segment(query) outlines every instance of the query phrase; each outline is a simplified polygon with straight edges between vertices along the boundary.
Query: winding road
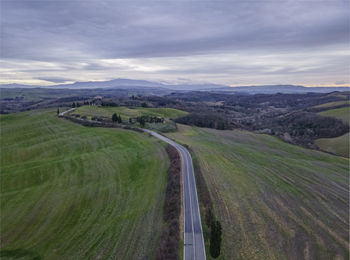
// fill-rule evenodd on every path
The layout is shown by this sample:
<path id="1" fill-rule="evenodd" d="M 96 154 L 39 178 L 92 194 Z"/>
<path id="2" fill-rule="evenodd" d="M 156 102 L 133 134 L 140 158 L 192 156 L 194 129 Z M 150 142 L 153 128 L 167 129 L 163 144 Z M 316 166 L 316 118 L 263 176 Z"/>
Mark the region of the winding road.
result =
<path id="1" fill-rule="evenodd" d="M 60 113 L 59 114 L 58 116 L 61 117 L 65 115 L 65 114 L 75 110 L 75 108 L 70 108 L 70 109 Z"/>
<path id="2" fill-rule="evenodd" d="M 181 158 L 182 166 L 183 201 L 184 211 L 184 260 L 205 260 L 206 258 L 204 242 L 199 207 L 193 165 L 191 156 L 187 149 L 171 140 L 153 131 L 146 129 L 142 129 L 142 130 L 171 145 L 174 146 L 179 153 Z M 60 118 L 66 114 L 76 109 L 72 108 L 59 114 Z"/>
<path id="3" fill-rule="evenodd" d="M 179 153 L 181 158 L 182 164 L 182 173 L 184 205 L 184 260 L 205 260 L 206 258 L 203 234 L 199 209 L 195 179 L 191 156 L 187 149 L 171 140 L 153 131 L 146 129 L 142 129 L 142 130 L 175 147 Z"/>

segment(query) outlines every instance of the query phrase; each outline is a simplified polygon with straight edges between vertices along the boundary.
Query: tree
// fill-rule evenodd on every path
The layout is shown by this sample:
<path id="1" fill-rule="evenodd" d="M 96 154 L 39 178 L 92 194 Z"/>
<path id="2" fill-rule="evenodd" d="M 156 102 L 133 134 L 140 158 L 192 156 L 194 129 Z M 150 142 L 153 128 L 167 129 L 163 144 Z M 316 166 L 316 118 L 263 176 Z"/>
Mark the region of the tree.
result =
<path id="1" fill-rule="evenodd" d="M 72 108 L 75 108 L 76 106 L 74 102 L 72 104 Z"/>
<path id="2" fill-rule="evenodd" d="M 118 123 L 122 123 L 122 119 L 120 115 L 118 117 Z"/>
<path id="3" fill-rule="evenodd" d="M 210 253 L 213 258 L 215 258 L 219 257 L 220 253 L 221 245 L 221 239 L 222 230 L 221 225 L 219 221 L 213 221 L 211 225 L 210 242 Z"/>
<path id="4" fill-rule="evenodd" d="M 118 116 L 115 112 L 112 116 L 112 121 L 114 122 L 118 122 Z"/>
<path id="5" fill-rule="evenodd" d="M 59 108 L 57 108 L 57 115 L 59 115 L 60 111 L 59 112 Z"/>
<path id="6" fill-rule="evenodd" d="M 139 120 L 140 126 L 143 127 L 145 126 L 145 120 L 143 116 L 141 116 Z"/>

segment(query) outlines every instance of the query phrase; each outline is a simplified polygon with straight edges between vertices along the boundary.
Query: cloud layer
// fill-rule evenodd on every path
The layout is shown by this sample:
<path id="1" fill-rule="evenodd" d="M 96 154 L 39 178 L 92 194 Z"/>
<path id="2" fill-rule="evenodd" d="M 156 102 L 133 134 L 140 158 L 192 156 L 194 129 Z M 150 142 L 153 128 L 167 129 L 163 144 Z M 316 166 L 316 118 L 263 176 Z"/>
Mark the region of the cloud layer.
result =
<path id="1" fill-rule="evenodd" d="M 14 1 L 6 0 L 1 2 L 1 53 L 0 82 L 16 82 L 40 84 L 80 80 L 104 80 L 121 77 L 155 80 L 172 82 L 185 80 L 190 81 L 223 83 L 232 85 L 289 83 L 293 84 L 322 85 L 349 84 L 350 56 L 349 46 L 350 2 L 333 0 L 281 1 L 101 1 L 56 1 L 30 0 Z"/>

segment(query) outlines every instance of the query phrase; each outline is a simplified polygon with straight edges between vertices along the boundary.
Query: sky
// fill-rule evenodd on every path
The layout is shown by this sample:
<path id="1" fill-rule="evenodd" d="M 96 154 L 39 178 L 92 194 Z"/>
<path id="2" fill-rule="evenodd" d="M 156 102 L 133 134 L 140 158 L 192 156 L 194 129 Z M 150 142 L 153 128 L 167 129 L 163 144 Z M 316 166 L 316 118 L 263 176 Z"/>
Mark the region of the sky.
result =
<path id="1" fill-rule="evenodd" d="M 22 84 L 49 85 L 82 81 L 101 81 L 119 78 L 141 79 L 174 84 L 214 83 L 234 86 L 245 85 L 288 84 L 311 86 L 335 86 L 350 85 L 350 0 L 261 0 L 257 1 L 247 0 L 217 0 L 213 1 L 191 0 L 164 1 L 138 0 L 109 1 L 103 0 L 0 0 L 1 43 L 0 48 L 0 84 L 17 83 Z"/>

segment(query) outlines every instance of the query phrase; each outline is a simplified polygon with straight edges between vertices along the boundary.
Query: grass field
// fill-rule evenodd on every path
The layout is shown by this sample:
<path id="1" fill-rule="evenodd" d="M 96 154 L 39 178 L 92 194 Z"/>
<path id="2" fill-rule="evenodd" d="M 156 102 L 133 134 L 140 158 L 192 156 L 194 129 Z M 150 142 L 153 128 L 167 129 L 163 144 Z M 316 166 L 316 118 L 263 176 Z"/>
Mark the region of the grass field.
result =
<path id="1" fill-rule="evenodd" d="M 92 116 L 98 116 L 111 117 L 115 113 L 119 114 L 124 119 L 128 119 L 131 117 L 135 117 L 147 115 L 150 116 L 157 116 L 167 118 L 176 118 L 187 114 L 187 112 L 171 108 L 145 108 L 139 107 L 135 108 L 121 107 L 107 107 L 87 106 L 83 106 L 78 108 L 73 112 L 81 115 Z"/>
<path id="2" fill-rule="evenodd" d="M 322 150 L 333 153 L 337 155 L 338 155 L 349 158 L 350 157 L 349 152 L 350 141 L 349 137 L 350 137 L 349 133 L 346 134 L 335 138 L 324 138 L 315 140 L 315 144 Z M 350 107 L 344 107 L 342 108 L 332 109 L 321 112 L 318 114 L 325 116 L 335 117 L 342 120 L 346 123 L 350 124 Z"/>
<path id="3" fill-rule="evenodd" d="M 315 144 L 320 148 L 325 151 L 330 152 L 334 154 L 349 158 L 350 157 L 349 148 L 350 140 L 350 136 L 348 132 L 347 134 L 334 138 L 324 138 L 315 140 Z"/>
<path id="4" fill-rule="evenodd" d="M 223 225 L 223 249 L 220 259 L 349 259 L 349 238 L 348 234 L 349 226 L 349 160 L 339 157 L 289 144 L 271 136 L 256 134 L 244 131 L 220 131 L 179 125 L 179 132 L 166 135 L 191 147 L 199 163 L 213 201 L 216 215 Z"/>
<path id="5" fill-rule="evenodd" d="M 14 258 L 22 255 L 24 259 L 88 259 L 152 259 L 157 248 L 163 224 L 162 214 L 169 161 L 163 145 L 158 141 L 143 134 L 124 130 L 83 127 L 56 117 L 55 110 L 42 110 L 0 116 L 1 134 L 1 259 Z"/>
<path id="6" fill-rule="evenodd" d="M 330 108 L 342 105 L 350 105 L 350 100 L 343 100 L 345 101 L 340 101 L 330 102 L 322 104 L 315 106 L 312 107 L 314 108 Z"/>
<path id="7" fill-rule="evenodd" d="M 344 108 L 340 108 L 323 111 L 319 113 L 320 115 L 325 116 L 334 117 L 342 120 L 347 123 L 350 123 L 349 121 L 350 119 L 350 107 L 342 107 Z"/>
<path id="8" fill-rule="evenodd" d="M 129 118 L 135 118 L 139 116 L 152 116 L 161 117 L 165 119 L 163 123 L 146 123 L 143 127 L 159 132 L 167 132 L 176 131 L 176 125 L 171 119 L 179 117 L 187 114 L 187 112 L 171 108 L 145 108 L 139 107 L 135 108 L 121 107 L 109 107 L 87 106 L 81 106 L 70 114 L 78 114 L 81 116 L 86 116 L 88 120 L 94 117 L 104 117 L 111 118 L 114 112 L 120 115 L 124 122 L 122 123 L 128 123 Z M 140 127 L 139 123 L 133 123 L 133 126 Z"/>

